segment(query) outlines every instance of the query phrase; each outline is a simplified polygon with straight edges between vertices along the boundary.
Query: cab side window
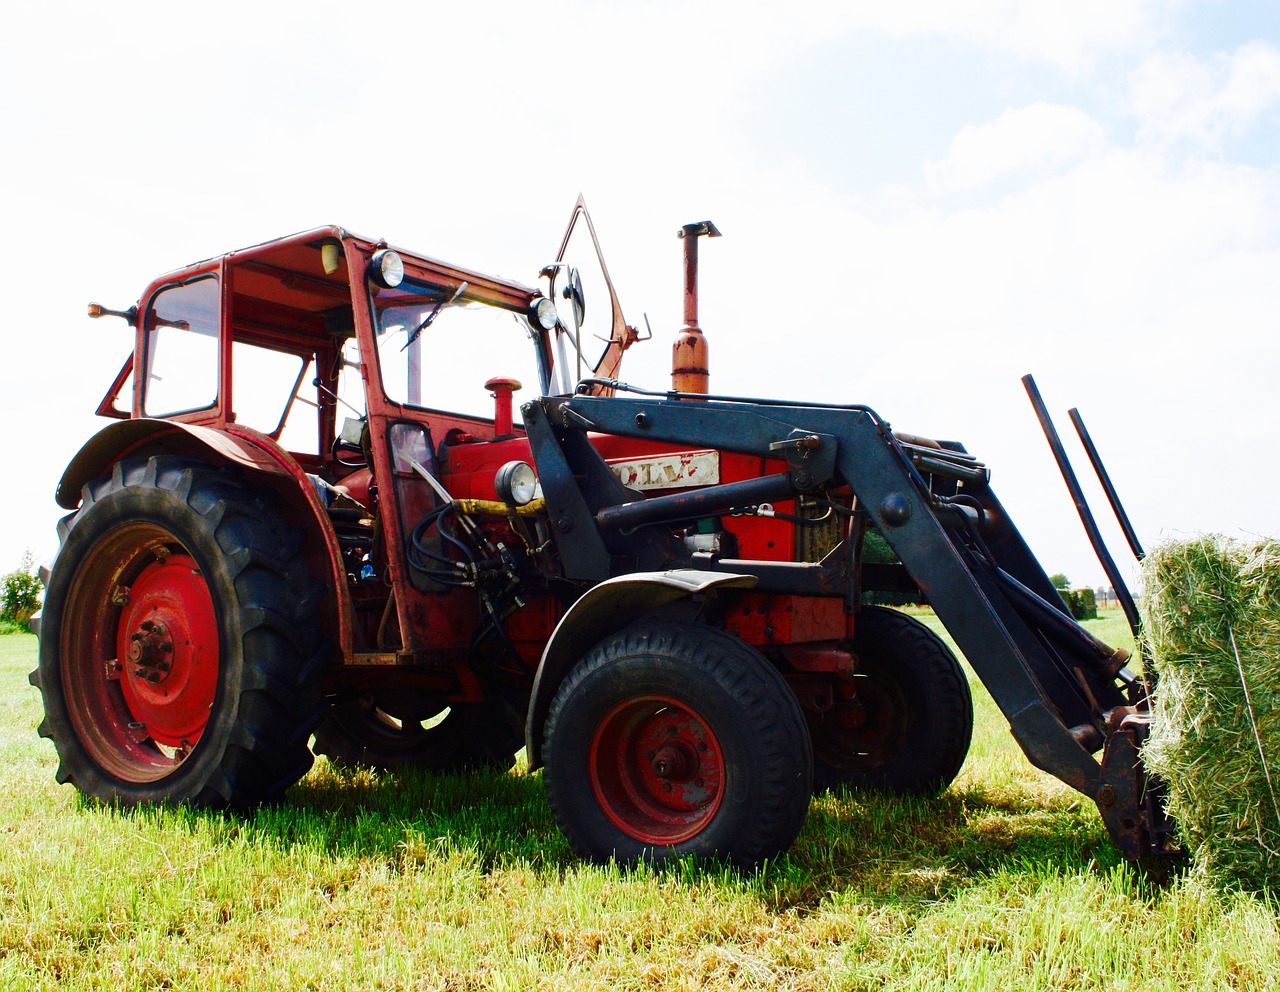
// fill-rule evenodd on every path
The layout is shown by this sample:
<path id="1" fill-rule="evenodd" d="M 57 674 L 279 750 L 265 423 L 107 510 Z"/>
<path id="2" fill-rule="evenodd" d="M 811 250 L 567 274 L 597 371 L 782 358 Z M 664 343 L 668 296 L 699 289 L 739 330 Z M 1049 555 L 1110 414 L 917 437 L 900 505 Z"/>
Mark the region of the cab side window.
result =
<path id="1" fill-rule="evenodd" d="M 164 288 L 153 296 L 145 313 L 145 379 L 143 408 L 146 416 L 164 416 L 211 407 L 217 401 L 219 376 L 218 345 L 219 315 L 219 286 L 216 276 L 207 276 L 185 284 Z"/>

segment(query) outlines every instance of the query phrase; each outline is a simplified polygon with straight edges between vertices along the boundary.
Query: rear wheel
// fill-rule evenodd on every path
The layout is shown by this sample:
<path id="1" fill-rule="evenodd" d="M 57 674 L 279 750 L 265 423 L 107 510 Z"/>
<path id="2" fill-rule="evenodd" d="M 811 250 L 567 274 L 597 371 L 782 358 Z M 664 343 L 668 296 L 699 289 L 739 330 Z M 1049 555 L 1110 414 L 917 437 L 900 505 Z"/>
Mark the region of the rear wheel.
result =
<path id="1" fill-rule="evenodd" d="M 315 733 L 315 752 L 327 755 L 338 764 L 384 770 L 412 767 L 436 771 L 459 771 L 486 768 L 509 769 L 524 741 L 523 724 L 519 715 L 510 705 L 500 702 L 441 704 L 437 697 L 424 697 L 404 692 L 374 692 L 336 701 Z"/>
<path id="2" fill-rule="evenodd" d="M 815 766 L 814 783 L 819 790 L 841 785 L 879 789 L 901 794 L 935 794 L 946 788 L 957 775 L 968 752 L 973 722 L 971 695 L 963 670 L 944 642 L 920 621 L 900 611 L 879 607 L 864 607 L 857 617 L 853 645 L 858 671 L 852 682 L 840 684 L 833 707 L 822 714 L 809 714 Z"/>
<path id="3" fill-rule="evenodd" d="M 545 734 L 545 780 L 560 826 L 577 852 L 592 860 L 716 856 L 750 866 L 788 850 L 803 822 L 811 789 L 811 753 L 802 711 L 781 675 L 756 650 L 720 630 L 690 623 L 655 622 L 634 625 L 602 641 L 584 657 L 558 690 L 549 713 Z"/>
<path id="4" fill-rule="evenodd" d="M 322 590 L 300 561 L 301 536 L 265 501 L 224 470 L 186 459 L 158 457 L 117 463 L 111 475 L 86 485 L 80 510 L 62 523 L 63 542 L 51 574 L 41 630 L 40 661 L 30 680 L 42 690 L 46 715 L 39 732 L 54 741 L 60 759 L 58 778 L 99 799 L 126 804 L 174 800 L 213 806 L 243 806 L 276 796 L 310 768 L 308 737 L 323 711 L 318 678 L 325 659 L 315 631 Z"/>

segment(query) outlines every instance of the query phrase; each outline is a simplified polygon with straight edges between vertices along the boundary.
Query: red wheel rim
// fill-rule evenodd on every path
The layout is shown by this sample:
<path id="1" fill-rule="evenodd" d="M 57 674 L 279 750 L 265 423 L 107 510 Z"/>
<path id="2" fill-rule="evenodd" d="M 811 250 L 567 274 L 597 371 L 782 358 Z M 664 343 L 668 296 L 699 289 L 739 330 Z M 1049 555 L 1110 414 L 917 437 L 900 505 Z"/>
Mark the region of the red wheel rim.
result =
<path id="1" fill-rule="evenodd" d="M 670 845 L 690 839 L 704 829 L 714 817 L 725 791 L 725 763 L 718 741 L 706 722 L 687 706 L 668 696 L 648 695 L 631 698 L 613 707 L 597 726 L 591 742 L 589 760 L 591 786 L 599 804 L 611 822 L 629 836 L 645 844 Z"/>
<path id="2" fill-rule="evenodd" d="M 198 564 L 168 532 L 153 524 L 131 524 L 109 532 L 87 552 L 66 596 L 62 629 L 62 686 L 75 734 L 96 763 L 112 776 L 130 783 L 148 783 L 169 775 L 186 759 L 205 731 L 217 691 L 220 656 L 218 624 L 212 597 Z"/>

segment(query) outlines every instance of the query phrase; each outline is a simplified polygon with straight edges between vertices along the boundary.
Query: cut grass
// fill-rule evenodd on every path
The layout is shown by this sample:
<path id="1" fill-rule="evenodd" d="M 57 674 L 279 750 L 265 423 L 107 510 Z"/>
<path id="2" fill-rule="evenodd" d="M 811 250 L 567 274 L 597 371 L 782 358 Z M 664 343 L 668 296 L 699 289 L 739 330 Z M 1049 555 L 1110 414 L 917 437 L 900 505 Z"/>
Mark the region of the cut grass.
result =
<path id="1" fill-rule="evenodd" d="M 34 638 L 17 634 L 0 642 L 0 989 L 833 989 L 1241 989 L 1270 987 L 1280 974 L 1280 928 L 1275 907 L 1264 900 L 1214 895 L 1186 881 L 1159 891 L 1118 860 L 1090 802 L 1029 767 L 985 692 L 977 687 L 974 749 L 955 786 L 936 801 L 839 794 L 815 797 L 804 829 L 790 856 L 747 876 L 706 863 L 683 862 L 661 871 L 582 865 L 553 825 L 538 776 L 489 774 L 465 778 L 337 772 L 322 762 L 280 804 L 240 818 L 169 807 L 128 813 L 86 802 L 53 782 L 53 747 L 37 739 L 38 695 L 25 681 L 35 655 Z"/>

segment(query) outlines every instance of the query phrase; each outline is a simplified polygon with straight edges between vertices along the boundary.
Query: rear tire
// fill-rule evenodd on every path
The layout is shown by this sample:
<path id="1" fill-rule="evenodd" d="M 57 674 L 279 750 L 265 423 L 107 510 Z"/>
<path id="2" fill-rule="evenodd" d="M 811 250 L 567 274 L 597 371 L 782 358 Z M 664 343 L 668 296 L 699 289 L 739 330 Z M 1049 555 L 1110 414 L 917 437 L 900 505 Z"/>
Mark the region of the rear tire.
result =
<path id="1" fill-rule="evenodd" d="M 828 789 L 843 785 L 913 795 L 927 795 L 941 793 L 956 777 L 968 752 L 973 726 L 972 700 L 965 673 L 945 643 L 923 623 L 900 611 L 881 607 L 864 607 L 856 618 L 853 646 L 857 669 L 848 698 L 838 694 L 834 706 L 825 713 L 808 715 L 815 762 L 814 781 L 816 789 Z"/>
<path id="2" fill-rule="evenodd" d="M 812 758 L 803 713 L 782 676 L 755 650 L 724 631 L 692 623 L 652 622 L 636 624 L 602 641 L 583 658 L 560 687 L 551 706 L 545 730 L 545 779 L 551 804 L 573 849 L 591 861 L 663 861 L 684 856 L 721 857 L 743 867 L 786 852 L 803 824 L 811 789 Z"/>
<path id="3" fill-rule="evenodd" d="M 410 695 L 390 693 L 367 693 L 334 702 L 315 734 L 315 751 L 341 765 L 391 771 L 407 766 L 439 772 L 467 771 L 488 768 L 509 770 L 525 740 L 521 715 L 504 702 L 464 703 L 437 705 L 417 701 Z"/>
<path id="4" fill-rule="evenodd" d="M 110 475 L 85 486 L 80 509 L 61 523 L 62 545 L 51 574 L 42 624 L 39 665 L 29 678 L 42 692 L 46 714 L 39 734 L 53 740 L 59 756 L 58 782 L 71 782 L 86 795 L 125 805 L 178 800 L 211 807 L 242 807 L 276 797 L 310 768 L 309 735 L 323 712 L 318 681 L 326 656 L 317 635 L 317 612 L 324 588 L 307 573 L 300 556 L 301 537 L 264 498 L 252 492 L 230 472 L 191 459 L 157 457 L 118 462 Z"/>

